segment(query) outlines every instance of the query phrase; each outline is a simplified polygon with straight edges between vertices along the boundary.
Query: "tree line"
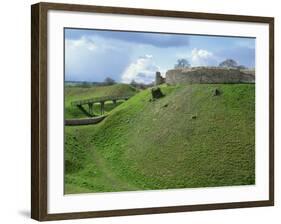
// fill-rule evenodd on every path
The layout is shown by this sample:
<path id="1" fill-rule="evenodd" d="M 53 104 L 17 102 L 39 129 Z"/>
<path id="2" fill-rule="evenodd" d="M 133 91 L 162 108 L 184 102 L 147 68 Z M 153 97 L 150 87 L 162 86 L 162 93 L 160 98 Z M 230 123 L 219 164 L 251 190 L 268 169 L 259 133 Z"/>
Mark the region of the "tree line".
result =
<path id="1" fill-rule="evenodd" d="M 247 67 L 243 65 L 239 65 L 235 60 L 231 59 L 227 59 L 218 64 L 218 67 L 226 68 L 241 69 L 246 69 Z M 184 58 L 180 59 L 178 59 L 177 62 L 174 67 L 176 69 L 183 68 L 187 68 L 191 67 L 191 66 L 188 60 Z"/>

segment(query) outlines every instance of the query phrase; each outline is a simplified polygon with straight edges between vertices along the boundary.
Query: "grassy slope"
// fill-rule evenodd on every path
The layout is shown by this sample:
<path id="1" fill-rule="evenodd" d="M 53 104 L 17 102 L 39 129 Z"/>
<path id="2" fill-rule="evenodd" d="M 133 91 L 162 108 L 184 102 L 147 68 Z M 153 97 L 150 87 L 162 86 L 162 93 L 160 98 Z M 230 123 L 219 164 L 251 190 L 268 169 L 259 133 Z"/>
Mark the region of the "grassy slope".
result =
<path id="1" fill-rule="evenodd" d="M 200 84 L 171 87 L 161 87 L 167 96 L 154 102 L 149 102 L 150 94 L 149 90 L 140 92 L 129 100 L 111 111 L 111 115 L 98 125 L 66 128 L 66 193 L 152 189 L 235 185 L 254 184 L 255 180 L 254 143 L 255 114 L 254 85 L 248 84 L 237 84 L 233 85 L 227 84 Z M 216 87 L 223 93 L 219 96 L 213 96 L 213 91 Z"/>
<path id="2" fill-rule="evenodd" d="M 87 116 L 76 107 L 73 107 L 71 104 L 72 101 L 79 100 L 87 99 L 95 97 L 112 96 L 118 96 L 131 95 L 135 93 L 136 93 L 136 88 L 135 90 L 132 86 L 125 84 L 115 84 L 117 85 L 107 86 L 92 86 L 88 87 L 66 86 L 65 89 L 65 117 L 66 119 L 73 118 L 81 118 Z M 105 112 L 107 112 L 113 109 L 114 105 L 110 102 L 108 102 L 105 106 Z M 94 111 L 95 115 L 100 113 L 100 109 L 98 104 L 94 104 Z"/>

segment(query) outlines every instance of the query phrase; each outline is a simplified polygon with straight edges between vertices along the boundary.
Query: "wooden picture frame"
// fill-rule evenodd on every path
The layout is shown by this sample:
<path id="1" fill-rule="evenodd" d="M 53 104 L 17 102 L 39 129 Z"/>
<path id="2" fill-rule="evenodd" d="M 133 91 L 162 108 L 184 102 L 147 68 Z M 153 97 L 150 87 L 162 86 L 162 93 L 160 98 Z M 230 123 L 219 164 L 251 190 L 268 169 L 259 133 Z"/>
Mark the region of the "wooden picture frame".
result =
<path id="1" fill-rule="evenodd" d="M 107 7 L 101 6 L 80 5 L 49 3 L 39 3 L 31 6 L 31 26 L 32 30 L 31 35 L 32 42 L 31 51 L 31 57 L 32 61 L 31 68 L 31 75 L 32 79 L 31 84 L 31 132 L 32 136 L 31 147 L 31 187 L 31 217 L 39 221 L 88 218 L 133 215 L 163 213 L 221 209 L 255 207 L 274 205 L 274 18 L 269 17 L 247 16 L 217 14 L 175 11 L 170 11 L 130 8 Z M 269 114 L 269 177 L 268 181 L 269 191 L 268 200 L 235 202 L 193 205 L 169 206 L 162 207 L 136 208 L 112 210 L 60 213 L 48 214 L 48 140 L 48 118 L 47 114 L 48 108 L 48 77 L 47 69 L 48 57 L 47 53 L 48 45 L 48 21 L 47 17 L 49 10 L 60 11 L 113 14 L 173 18 L 179 18 L 198 19 L 216 21 L 245 22 L 267 24 L 269 25 Z"/>

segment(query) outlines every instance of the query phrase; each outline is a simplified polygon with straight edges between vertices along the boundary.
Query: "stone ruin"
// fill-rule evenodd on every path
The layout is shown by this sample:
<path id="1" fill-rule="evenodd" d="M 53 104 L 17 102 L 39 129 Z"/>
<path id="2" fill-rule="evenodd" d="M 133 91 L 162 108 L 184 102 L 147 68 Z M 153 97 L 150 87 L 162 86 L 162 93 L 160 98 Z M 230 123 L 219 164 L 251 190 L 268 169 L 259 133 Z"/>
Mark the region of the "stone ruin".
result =
<path id="1" fill-rule="evenodd" d="M 156 72 L 155 81 L 155 85 L 158 86 L 156 85 L 160 85 L 164 83 L 165 83 L 165 78 L 160 75 L 162 74 L 158 71 Z"/>
<path id="2" fill-rule="evenodd" d="M 171 69 L 166 72 L 166 78 L 162 77 L 160 72 L 156 72 L 155 85 L 159 85 L 163 83 L 172 84 L 170 85 L 184 83 L 188 84 L 205 83 L 212 83 L 216 84 L 223 83 L 255 83 L 255 70 L 247 69 L 240 69 L 242 70 L 232 68 L 212 67 L 190 67 L 192 68 L 187 68 Z"/>

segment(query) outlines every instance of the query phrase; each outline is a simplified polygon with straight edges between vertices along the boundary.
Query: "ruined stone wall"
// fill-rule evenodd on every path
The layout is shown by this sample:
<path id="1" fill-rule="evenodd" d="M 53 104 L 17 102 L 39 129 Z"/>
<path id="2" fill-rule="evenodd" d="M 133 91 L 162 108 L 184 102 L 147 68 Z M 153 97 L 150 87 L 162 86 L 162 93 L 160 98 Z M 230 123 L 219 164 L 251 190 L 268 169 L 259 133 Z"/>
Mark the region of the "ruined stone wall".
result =
<path id="1" fill-rule="evenodd" d="M 215 67 L 194 67 L 196 68 L 178 69 L 174 69 L 167 71 L 166 76 L 166 84 L 177 84 L 184 83 L 188 84 L 197 83 L 255 83 L 255 77 L 254 70 L 249 70 L 241 71 L 237 69 L 231 69 Z"/>

